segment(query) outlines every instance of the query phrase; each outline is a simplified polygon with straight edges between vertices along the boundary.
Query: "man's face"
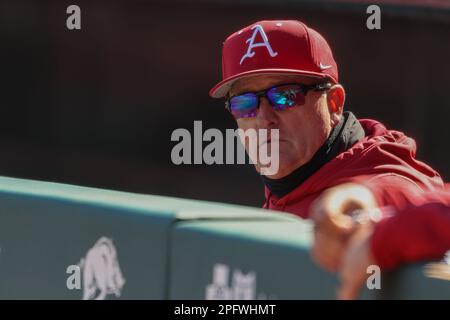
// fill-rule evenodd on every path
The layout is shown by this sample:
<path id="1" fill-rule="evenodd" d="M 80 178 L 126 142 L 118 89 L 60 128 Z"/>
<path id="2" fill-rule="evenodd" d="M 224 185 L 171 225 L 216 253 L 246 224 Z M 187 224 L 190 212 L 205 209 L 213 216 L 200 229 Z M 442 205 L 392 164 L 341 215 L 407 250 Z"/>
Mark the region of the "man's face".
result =
<path id="1" fill-rule="evenodd" d="M 279 169 L 277 173 L 268 177 L 275 179 L 282 178 L 309 161 L 326 140 L 330 133 L 332 128 L 339 120 L 340 114 L 334 117 L 328 107 L 326 91 L 315 91 L 311 90 L 307 93 L 304 105 L 300 105 L 281 111 L 274 110 L 267 99 L 263 96 L 260 100 L 259 108 L 255 117 L 251 118 L 241 118 L 236 120 L 239 128 L 244 130 L 251 129 L 257 130 L 262 129 L 266 129 L 270 132 L 271 129 L 279 129 Z M 239 80 L 233 86 L 230 91 L 230 96 L 248 92 L 263 90 L 277 85 L 293 83 L 308 84 L 318 83 L 319 79 L 295 76 L 254 76 Z M 260 164 L 254 165 L 259 173 L 260 171 Z M 246 147 L 248 153 L 248 145 Z"/>

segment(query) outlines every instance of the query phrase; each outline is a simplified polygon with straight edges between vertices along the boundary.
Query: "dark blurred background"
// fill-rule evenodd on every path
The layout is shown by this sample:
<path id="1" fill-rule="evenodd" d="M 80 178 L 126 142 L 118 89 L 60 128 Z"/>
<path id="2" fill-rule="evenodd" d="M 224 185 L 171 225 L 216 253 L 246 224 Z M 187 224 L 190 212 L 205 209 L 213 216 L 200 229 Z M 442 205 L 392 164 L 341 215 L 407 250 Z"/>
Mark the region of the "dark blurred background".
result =
<path id="1" fill-rule="evenodd" d="M 446 180 L 450 177 L 449 125 L 450 63 L 450 0 L 415 1 L 290 1 L 286 0 L 180 1 L 61 1 L 0 0 L 0 175 L 44 180 L 144 193 L 158 194 L 260 206 L 263 200 L 262 183 L 251 165 L 173 165 L 170 156 L 172 147 L 177 144 L 169 139 L 175 128 L 185 128 L 193 132 L 193 120 L 203 120 L 203 130 L 213 126 L 222 130 L 235 127 L 233 120 L 224 110 L 223 101 L 210 99 L 207 92 L 221 77 L 221 45 L 227 35 L 255 21 L 263 19 L 300 19 L 323 34 L 332 47 L 340 69 L 340 78 L 347 91 L 346 109 L 352 111 L 360 118 L 370 117 L 414 137 L 418 144 L 418 157 L 439 170 Z M 66 28 L 66 8 L 72 4 L 80 5 L 82 30 L 71 31 Z M 379 4 L 381 8 L 381 30 L 367 30 L 366 25 L 368 4 Z"/>

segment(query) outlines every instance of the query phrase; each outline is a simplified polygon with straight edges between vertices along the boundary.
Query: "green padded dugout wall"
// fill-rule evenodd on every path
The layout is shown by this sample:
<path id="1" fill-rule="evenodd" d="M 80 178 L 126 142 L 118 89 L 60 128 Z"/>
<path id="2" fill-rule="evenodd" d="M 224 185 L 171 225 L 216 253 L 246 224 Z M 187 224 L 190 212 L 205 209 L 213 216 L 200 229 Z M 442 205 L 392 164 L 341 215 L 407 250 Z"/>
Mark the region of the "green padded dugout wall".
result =
<path id="1" fill-rule="evenodd" d="M 338 283 L 338 279 L 330 274 L 320 270 L 312 263 L 309 252 L 312 238 L 312 225 L 305 221 L 248 221 L 244 222 L 224 221 L 187 221 L 177 223 L 172 236 L 170 291 L 169 298 L 174 299 L 334 299 Z M 423 272 L 431 265 L 420 263 L 404 267 L 395 272 L 381 274 L 380 289 L 362 290 L 360 298 L 365 299 L 450 299 L 450 265 L 438 264 L 449 274 L 445 278 L 431 278 Z"/>
<path id="2" fill-rule="evenodd" d="M 333 299 L 338 281 L 334 276 L 317 268 L 310 259 L 311 225 L 307 222 L 283 213 L 275 213 L 246 207 L 96 189 L 44 182 L 0 177 L 0 299 L 79 299 L 83 298 L 132 299 L 211 299 L 218 298 L 291 299 L 316 298 Z M 450 266 L 443 264 L 437 265 L 444 277 L 432 278 L 424 274 L 424 264 L 416 264 L 382 276 L 382 290 L 363 291 L 362 298 L 377 299 L 413 299 L 417 298 L 450 299 Z M 81 276 L 80 288 L 68 289 L 67 282 L 75 274 L 66 272 L 69 265 L 78 269 Z"/>
<path id="3" fill-rule="evenodd" d="M 294 221 L 252 221 L 242 222 L 226 221 L 218 222 L 210 221 L 206 222 L 184 223 L 177 224 L 173 233 L 171 261 L 170 298 L 177 299 L 333 299 L 337 281 L 335 277 L 317 268 L 312 262 L 309 255 L 311 224 Z"/>
<path id="4" fill-rule="evenodd" d="M 231 205 L 223 205 L 164 197 L 143 195 L 27 180 L 0 177 L 0 299 L 79 299 L 84 296 L 90 298 L 167 299 L 169 232 L 175 221 L 195 219 L 281 219 L 280 216 Z M 69 279 L 73 289 L 68 290 L 67 279 L 77 272 L 82 276 L 81 285 L 77 287 L 74 278 Z M 78 265 L 79 269 L 74 271 L 74 267 L 66 273 L 68 267 Z"/>

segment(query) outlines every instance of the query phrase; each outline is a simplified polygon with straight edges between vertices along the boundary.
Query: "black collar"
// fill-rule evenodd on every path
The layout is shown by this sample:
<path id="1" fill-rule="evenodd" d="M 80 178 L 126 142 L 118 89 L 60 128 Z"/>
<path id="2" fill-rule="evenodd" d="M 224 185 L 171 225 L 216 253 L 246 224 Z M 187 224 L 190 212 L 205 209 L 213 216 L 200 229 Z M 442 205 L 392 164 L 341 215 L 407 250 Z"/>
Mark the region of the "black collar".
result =
<path id="1" fill-rule="evenodd" d="M 310 161 L 296 169 L 288 175 L 279 179 L 271 179 L 263 175 L 261 177 L 264 183 L 271 193 L 280 198 L 289 193 L 305 181 L 325 164 L 341 153 L 347 150 L 358 141 L 365 136 L 364 130 L 352 112 L 344 112 L 339 123 L 334 127 L 325 143 L 318 150 Z"/>

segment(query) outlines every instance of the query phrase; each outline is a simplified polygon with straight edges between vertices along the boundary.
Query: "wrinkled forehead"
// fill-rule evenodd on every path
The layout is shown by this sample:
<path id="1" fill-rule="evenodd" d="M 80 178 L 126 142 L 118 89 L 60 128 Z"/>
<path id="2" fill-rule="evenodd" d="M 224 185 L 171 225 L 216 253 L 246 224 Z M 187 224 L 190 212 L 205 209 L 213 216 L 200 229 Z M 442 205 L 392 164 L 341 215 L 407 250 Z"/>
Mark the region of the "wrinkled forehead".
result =
<path id="1" fill-rule="evenodd" d="M 292 83 L 311 84 L 319 82 L 321 80 L 318 78 L 310 77 L 294 75 L 256 75 L 254 76 L 246 77 L 238 80 L 234 83 L 229 92 L 230 97 L 231 96 L 245 92 L 256 91 L 262 90 L 270 87 L 282 84 Z"/>

